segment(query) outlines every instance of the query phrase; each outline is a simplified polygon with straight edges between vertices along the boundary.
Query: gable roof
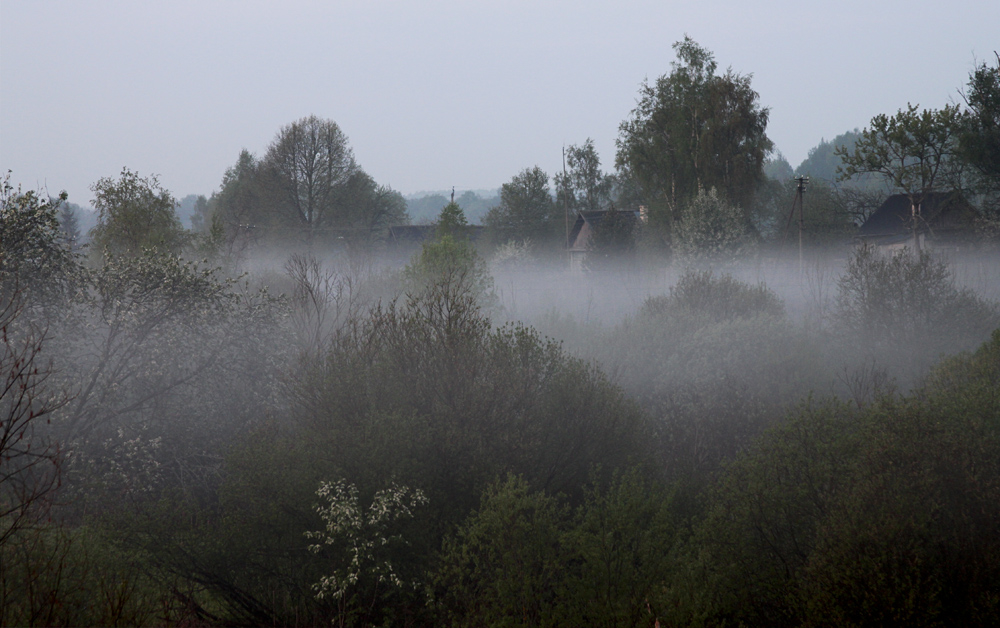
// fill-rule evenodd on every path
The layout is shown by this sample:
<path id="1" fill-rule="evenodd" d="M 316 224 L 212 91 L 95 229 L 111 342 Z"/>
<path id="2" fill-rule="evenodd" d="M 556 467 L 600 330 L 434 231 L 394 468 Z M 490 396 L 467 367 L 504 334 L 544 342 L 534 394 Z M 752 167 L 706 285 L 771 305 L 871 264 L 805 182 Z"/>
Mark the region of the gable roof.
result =
<path id="1" fill-rule="evenodd" d="M 916 232 L 936 234 L 963 232 L 970 228 L 976 215 L 976 211 L 955 192 L 932 192 L 926 194 L 921 203 L 919 221 Z M 896 194 L 889 197 L 868 219 L 859 229 L 859 237 L 867 239 L 874 238 L 878 239 L 912 235 L 912 211 L 910 198 L 904 194 Z"/>
<path id="2" fill-rule="evenodd" d="M 579 211 L 569 236 L 570 250 L 575 251 L 586 251 L 593 230 L 599 228 L 605 217 L 612 210 L 594 210 L 592 211 Z M 623 219 L 633 222 L 637 221 L 639 217 L 639 212 L 635 210 L 615 210 Z"/>

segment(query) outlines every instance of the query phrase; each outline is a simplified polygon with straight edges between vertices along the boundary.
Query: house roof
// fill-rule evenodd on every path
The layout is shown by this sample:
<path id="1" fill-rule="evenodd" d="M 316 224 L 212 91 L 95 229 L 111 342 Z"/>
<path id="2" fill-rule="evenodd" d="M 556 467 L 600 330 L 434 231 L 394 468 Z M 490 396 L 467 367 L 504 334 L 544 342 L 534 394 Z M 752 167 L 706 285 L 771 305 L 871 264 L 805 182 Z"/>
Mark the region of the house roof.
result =
<path id="1" fill-rule="evenodd" d="M 610 210 L 595 210 L 593 211 L 581 211 L 577 212 L 577 217 L 570 232 L 569 241 L 571 250 L 586 250 L 591 231 L 599 227 Z M 625 219 L 633 222 L 638 220 L 639 216 L 639 212 L 635 210 L 616 210 L 619 215 Z M 581 231 L 584 231 L 583 238 L 580 237 Z"/>
<path id="2" fill-rule="evenodd" d="M 977 213 L 958 194 L 951 192 L 932 192 L 926 194 L 921 202 L 919 223 L 917 229 L 918 233 L 953 232 L 968 230 Z M 897 194 L 889 197 L 868 219 L 860 228 L 859 236 L 863 238 L 887 238 L 912 235 L 912 211 L 910 198 L 904 194 Z"/>

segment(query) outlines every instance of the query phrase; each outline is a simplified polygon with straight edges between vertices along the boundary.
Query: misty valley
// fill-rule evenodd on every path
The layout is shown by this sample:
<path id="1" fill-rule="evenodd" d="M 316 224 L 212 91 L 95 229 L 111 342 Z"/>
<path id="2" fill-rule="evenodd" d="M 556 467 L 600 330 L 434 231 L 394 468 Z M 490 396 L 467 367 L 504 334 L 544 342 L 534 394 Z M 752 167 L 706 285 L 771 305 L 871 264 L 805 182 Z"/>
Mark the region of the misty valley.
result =
<path id="1" fill-rule="evenodd" d="M 263 156 L 241 151 L 214 194 L 178 200 L 154 175 L 124 169 L 93 184 L 93 221 L 82 207 L 3 179 L 0 217 L 0 625 L 259 626 L 991 626 L 1000 613 L 1000 70 L 984 62 L 969 76 L 965 105 L 925 111 L 912 106 L 821 145 L 794 171 L 765 135 L 768 115 L 745 75 L 718 72 L 712 53 L 685 37 L 671 72 L 642 86 L 632 115 L 621 124 L 614 173 L 604 171 L 591 139 L 567 148 L 562 173 L 526 167 L 489 198 L 468 191 L 408 199 L 363 171 L 337 123 L 311 115 L 281 128 Z"/>

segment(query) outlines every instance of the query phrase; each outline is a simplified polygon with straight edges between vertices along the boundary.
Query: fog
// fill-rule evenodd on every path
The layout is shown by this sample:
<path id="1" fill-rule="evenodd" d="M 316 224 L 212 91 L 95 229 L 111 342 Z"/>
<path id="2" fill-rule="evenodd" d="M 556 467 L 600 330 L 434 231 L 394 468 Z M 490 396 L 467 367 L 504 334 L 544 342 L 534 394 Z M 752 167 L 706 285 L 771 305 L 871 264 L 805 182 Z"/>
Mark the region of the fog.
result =
<path id="1" fill-rule="evenodd" d="M 765 626 L 790 615 L 805 624 L 834 612 L 864 616 L 853 595 L 879 586 L 879 612 L 895 612 L 897 593 L 910 595 L 913 616 L 933 611 L 988 626 L 1000 570 L 997 376 L 1000 350 L 1000 251 L 989 240 L 895 252 L 848 242 L 798 249 L 762 243 L 723 258 L 670 256 L 645 240 L 605 258 L 596 247 L 567 256 L 559 247 L 497 242 L 447 213 L 416 242 L 356 241 L 329 232 L 297 243 L 278 230 L 179 237 L 176 252 L 166 251 L 170 223 L 152 248 L 94 229 L 88 247 L 78 248 L 56 221 L 57 203 L 6 188 L 0 270 L 3 384 L 0 509 L 0 623 L 161 625 L 187 621 L 211 625 L 357 625 L 499 621 L 527 612 L 531 625 L 556 616 L 558 625 L 645 625 L 661 619 L 683 624 L 705 615 Z M 899 556 L 923 556 L 886 580 Z M 877 563 L 874 575 L 854 570 L 861 555 Z M 929 590 L 911 588 L 913 577 L 935 582 Z"/>

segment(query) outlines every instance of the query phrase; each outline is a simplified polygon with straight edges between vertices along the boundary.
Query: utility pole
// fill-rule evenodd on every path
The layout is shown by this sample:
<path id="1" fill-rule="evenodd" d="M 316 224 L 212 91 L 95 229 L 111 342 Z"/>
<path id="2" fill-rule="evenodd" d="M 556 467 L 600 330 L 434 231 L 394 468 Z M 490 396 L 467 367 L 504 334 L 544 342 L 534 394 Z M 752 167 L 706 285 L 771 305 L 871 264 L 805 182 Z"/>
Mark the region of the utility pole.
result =
<path id="1" fill-rule="evenodd" d="M 565 242 L 567 253 L 567 258 L 571 264 L 571 260 L 572 254 L 570 249 L 571 245 L 569 238 L 569 228 L 568 197 L 567 190 L 563 189 L 564 218 L 565 226 Z M 568 184 L 566 172 L 565 145 L 563 145 L 562 150 L 563 184 L 564 186 Z"/>
<path id="2" fill-rule="evenodd" d="M 803 255 L 803 241 L 804 227 L 803 204 L 803 197 L 806 186 L 809 182 L 809 176 L 800 176 L 795 178 L 797 184 L 796 193 L 786 226 L 786 229 L 783 241 L 787 238 L 788 232 L 795 214 L 796 205 L 799 210 L 799 228 L 798 238 L 799 270 L 801 275 L 804 266 Z"/>
<path id="3" fill-rule="evenodd" d="M 919 196 L 920 200 L 916 201 L 913 195 L 909 196 L 911 204 L 911 229 L 913 240 L 913 253 L 916 258 L 919 259 L 921 251 L 919 228 L 919 222 L 921 219 L 922 204 L 924 196 L 923 192 Z"/>

